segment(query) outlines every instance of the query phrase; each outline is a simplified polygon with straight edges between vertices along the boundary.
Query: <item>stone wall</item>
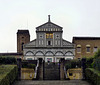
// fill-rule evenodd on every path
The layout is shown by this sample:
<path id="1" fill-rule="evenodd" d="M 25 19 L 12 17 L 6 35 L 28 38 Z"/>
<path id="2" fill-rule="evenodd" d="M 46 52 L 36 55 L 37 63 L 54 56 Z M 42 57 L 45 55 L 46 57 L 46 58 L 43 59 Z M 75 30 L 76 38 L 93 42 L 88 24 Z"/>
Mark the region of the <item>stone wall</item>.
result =
<path id="1" fill-rule="evenodd" d="M 30 35 L 28 30 L 18 30 L 17 35 L 17 52 L 19 53 L 23 53 L 23 50 L 22 45 L 26 44 L 26 43 L 30 42 Z"/>
<path id="2" fill-rule="evenodd" d="M 98 47 L 96 48 L 100 49 L 100 39 L 94 39 L 96 40 L 91 39 L 87 40 L 89 39 L 83 39 L 85 40 L 80 39 L 78 40 L 74 40 L 74 42 L 73 42 L 75 45 L 75 58 L 89 57 L 92 57 L 93 56 L 95 52 L 94 51 L 94 47 Z M 81 52 L 77 52 L 77 45 L 80 45 L 81 47 Z M 90 45 L 90 52 L 87 52 L 86 49 L 86 45 Z"/>

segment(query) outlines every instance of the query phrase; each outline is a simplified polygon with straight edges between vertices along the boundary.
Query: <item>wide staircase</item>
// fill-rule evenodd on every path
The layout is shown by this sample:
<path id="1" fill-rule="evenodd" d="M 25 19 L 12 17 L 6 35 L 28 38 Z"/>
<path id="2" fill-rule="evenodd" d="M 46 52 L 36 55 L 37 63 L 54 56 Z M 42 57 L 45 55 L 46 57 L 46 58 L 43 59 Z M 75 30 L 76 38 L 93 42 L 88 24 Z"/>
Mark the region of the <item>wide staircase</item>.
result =
<path id="1" fill-rule="evenodd" d="M 59 63 L 55 63 L 49 62 L 51 63 L 44 63 L 44 80 L 60 80 L 60 68 Z"/>

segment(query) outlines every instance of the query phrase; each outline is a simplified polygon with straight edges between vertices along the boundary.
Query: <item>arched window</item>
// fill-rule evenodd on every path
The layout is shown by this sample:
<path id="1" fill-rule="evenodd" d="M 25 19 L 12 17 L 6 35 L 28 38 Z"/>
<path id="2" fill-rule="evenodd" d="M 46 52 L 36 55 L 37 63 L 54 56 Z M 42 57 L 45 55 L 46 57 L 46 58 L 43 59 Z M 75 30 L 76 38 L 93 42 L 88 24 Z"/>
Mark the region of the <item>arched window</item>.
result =
<path id="1" fill-rule="evenodd" d="M 97 52 L 98 48 L 96 45 L 93 50 L 93 52 Z"/>
<path id="2" fill-rule="evenodd" d="M 73 56 L 73 53 L 69 51 L 64 54 L 68 56 Z"/>
<path id="3" fill-rule="evenodd" d="M 77 45 L 77 53 L 81 53 L 81 45 Z"/>
<path id="4" fill-rule="evenodd" d="M 23 52 L 23 47 L 24 43 L 22 41 L 21 48 L 22 46 L 22 50 Z"/>
<path id="5" fill-rule="evenodd" d="M 33 56 L 34 55 L 33 52 L 29 51 L 25 54 L 28 56 Z"/>
<path id="6" fill-rule="evenodd" d="M 38 51 L 38 53 L 37 51 L 35 55 L 38 56 L 44 56 L 43 52 L 42 51 Z"/>
<path id="7" fill-rule="evenodd" d="M 53 56 L 53 53 L 50 51 L 48 51 L 48 53 L 47 51 L 45 55 L 48 56 Z"/>
<path id="8" fill-rule="evenodd" d="M 87 53 L 90 52 L 90 45 L 86 45 L 86 51 Z"/>
<path id="9" fill-rule="evenodd" d="M 55 55 L 59 56 L 63 56 L 63 53 L 60 51 L 58 51 L 58 53 L 57 51 Z"/>
<path id="10" fill-rule="evenodd" d="M 24 39 L 24 37 L 21 38 Z"/>
<path id="11" fill-rule="evenodd" d="M 48 45 L 51 45 L 51 43 L 52 42 L 48 41 Z"/>

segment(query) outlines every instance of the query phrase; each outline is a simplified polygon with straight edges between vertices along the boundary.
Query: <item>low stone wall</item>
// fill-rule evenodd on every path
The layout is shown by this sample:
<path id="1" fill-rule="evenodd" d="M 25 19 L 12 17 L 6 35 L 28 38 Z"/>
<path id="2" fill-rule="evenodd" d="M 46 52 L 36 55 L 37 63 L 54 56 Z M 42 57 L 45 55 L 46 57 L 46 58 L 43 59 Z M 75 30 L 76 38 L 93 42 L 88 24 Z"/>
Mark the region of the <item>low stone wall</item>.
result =
<path id="1" fill-rule="evenodd" d="M 69 79 L 82 79 L 83 78 L 82 75 L 82 69 L 80 68 L 72 68 L 67 70 L 67 75 Z"/>
<path id="2" fill-rule="evenodd" d="M 34 77 L 34 73 L 35 73 L 34 69 L 26 68 L 21 68 L 21 79 L 25 79 L 32 80 Z"/>

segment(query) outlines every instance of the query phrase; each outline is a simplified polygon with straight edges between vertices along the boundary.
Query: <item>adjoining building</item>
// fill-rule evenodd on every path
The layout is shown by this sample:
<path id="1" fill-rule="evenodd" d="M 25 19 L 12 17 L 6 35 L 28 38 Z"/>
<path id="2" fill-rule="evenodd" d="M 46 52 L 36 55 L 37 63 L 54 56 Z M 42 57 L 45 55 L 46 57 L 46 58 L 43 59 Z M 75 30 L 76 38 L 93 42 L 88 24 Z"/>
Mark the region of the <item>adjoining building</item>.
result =
<path id="1" fill-rule="evenodd" d="M 100 50 L 100 37 L 73 37 L 73 41 L 72 41 L 74 45 L 75 43 L 75 58 L 79 58 L 88 57 L 93 57 L 95 53 L 99 48 Z"/>
<path id="2" fill-rule="evenodd" d="M 72 42 L 67 41 L 62 38 L 63 28 L 55 24 L 50 21 L 50 15 L 48 18 L 48 22 L 45 23 L 37 27 L 36 28 L 36 39 L 35 39 L 31 41 L 30 40 L 30 35 L 27 29 L 27 32 L 24 30 L 18 30 L 17 35 L 17 45 L 18 49 L 17 47 L 18 50 L 16 51 L 20 52 L 18 53 L 23 52 L 23 57 L 24 55 L 23 59 L 28 60 L 36 60 L 40 58 L 42 58 L 46 62 L 50 61 L 51 62 L 59 62 L 60 58 L 69 59 L 73 59 L 75 54 L 74 44 L 70 43 Z M 24 48 L 23 46 L 24 43 Z M 25 31 L 25 34 L 24 32 Z"/>
<path id="3" fill-rule="evenodd" d="M 17 53 L 23 53 L 23 45 L 30 42 L 30 34 L 28 30 L 18 30 L 17 33 Z"/>

